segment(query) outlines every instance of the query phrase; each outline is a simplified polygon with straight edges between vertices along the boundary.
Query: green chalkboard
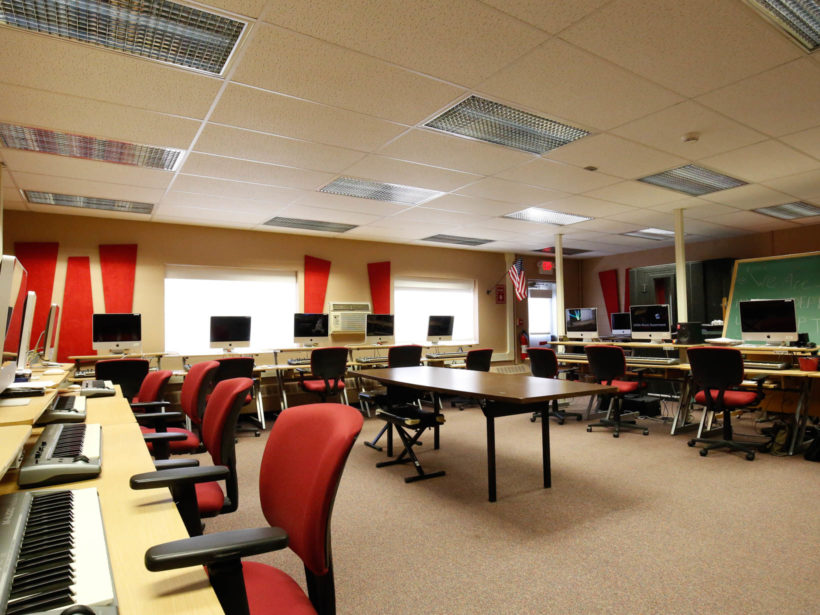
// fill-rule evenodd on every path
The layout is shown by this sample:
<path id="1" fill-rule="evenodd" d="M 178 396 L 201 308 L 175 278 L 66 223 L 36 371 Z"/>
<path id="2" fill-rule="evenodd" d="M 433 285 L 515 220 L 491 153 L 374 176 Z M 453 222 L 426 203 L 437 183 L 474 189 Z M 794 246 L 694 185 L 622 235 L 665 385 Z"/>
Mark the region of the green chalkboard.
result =
<path id="1" fill-rule="evenodd" d="M 809 253 L 769 258 L 739 260 L 735 262 L 734 274 L 728 313 L 723 336 L 737 339 L 741 338 L 738 303 L 742 300 L 792 298 L 795 302 L 799 332 L 807 332 L 811 341 L 820 344 L 820 252 Z"/>

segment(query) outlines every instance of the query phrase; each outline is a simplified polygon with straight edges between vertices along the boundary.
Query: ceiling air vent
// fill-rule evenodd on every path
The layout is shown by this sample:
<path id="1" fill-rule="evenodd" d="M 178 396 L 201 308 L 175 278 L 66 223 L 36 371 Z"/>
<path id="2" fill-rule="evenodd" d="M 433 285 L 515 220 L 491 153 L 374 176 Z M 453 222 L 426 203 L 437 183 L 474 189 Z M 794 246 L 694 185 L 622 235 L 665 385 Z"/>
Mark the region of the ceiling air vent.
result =
<path id="1" fill-rule="evenodd" d="M 401 204 L 418 205 L 440 196 L 445 193 L 421 188 L 346 177 L 339 177 L 319 190 L 326 193 L 390 202 Z"/>
<path id="2" fill-rule="evenodd" d="M 820 207 L 800 201 L 773 206 L 765 207 L 753 210 L 759 213 L 781 219 L 788 220 L 797 219 L 820 215 Z"/>
<path id="3" fill-rule="evenodd" d="M 673 240 L 676 232 L 663 229 L 649 228 L 638 230 L 624 233 L 621 233 L 626 236 L 635 237 L 659 241 Z"/>
<path id="4" fill-rule="evenodd" d="M 694 165 L 687 165 L 681 167 L 639 179 L 639 181 L 667 188 L 695 196 L 701 195 L 746 185 L 746 182 Z"/>
<path id="5" fill-rule="evenodd" d="M 777 27 L 806 51 L 812 52 L 820 48 L 820 4 L 815 0 L 744 0 L 749 5 L 768 21 Z"/>
<path id="6" fill-rule="evenodd" d="M 469 246 L 476 246 L 490 243 L 495 240 L 474 238 L 441 234 L 430 236 L 422 239 L 422 241 L 427 241 L 451 244 Z"/>
<path id="7" fill-rule="evenodd" d="M 268 226 L 290 228 L 319 231 L 342 233 L 357 227 L 357 225 L 322 221 L 281 217 L 275 217 L 263 223 Z"/>
<path id="8" fill-rule="evenodd" d="M 147 203 L 116 200 L 101 198 L 59 194 L 34 191 L 23 191 L 28 202 L 38 204 L 53 205 L 100 210 L 115 211 L 126 213 L 149 214 L 153 211 L 153 204 Z"/>
<path id="9" fill-rule="evenodd" d="M 542 154 L 588 135 L 587 131 L 475 96 L 471 96 L 425 124 L 426 126 L 445 132 L 502 145 L 530 153 Z"/>

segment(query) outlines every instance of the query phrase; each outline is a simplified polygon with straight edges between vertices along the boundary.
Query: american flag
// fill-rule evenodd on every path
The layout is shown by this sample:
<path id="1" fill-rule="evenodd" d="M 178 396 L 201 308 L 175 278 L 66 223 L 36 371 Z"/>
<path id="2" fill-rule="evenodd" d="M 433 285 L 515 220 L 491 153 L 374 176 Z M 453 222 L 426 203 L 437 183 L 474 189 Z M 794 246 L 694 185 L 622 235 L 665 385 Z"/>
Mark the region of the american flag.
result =
<path id="1" fill-rule="evenodd" d="M 517 258 L 509 269 L 508 273 L 514 289 L 516 297 L 518 301 L 522 301 L 527 297 L 526 286 L 526 279 L 523 267 L 523 263 L 521 258 Z"/>

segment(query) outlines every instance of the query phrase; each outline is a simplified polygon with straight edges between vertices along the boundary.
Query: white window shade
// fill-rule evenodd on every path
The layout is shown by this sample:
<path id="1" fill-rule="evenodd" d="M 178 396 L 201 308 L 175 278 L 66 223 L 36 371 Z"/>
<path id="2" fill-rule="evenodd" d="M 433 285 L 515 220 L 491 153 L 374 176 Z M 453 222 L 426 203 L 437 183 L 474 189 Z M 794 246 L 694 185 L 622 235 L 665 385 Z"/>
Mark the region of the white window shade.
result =
<path id="1" fill-rule="evenodd" d="M 166 269 L 165 282 L 165 352 L 178 352 L 184 354 L 211 354 L 218 351 L 209 348 L 210 316 L 217 315 L 251 316 L 251 349 L 259 351 L 293 345 L 293 315 L 298 309 L 297 279 L 295 271 L 276 271 L 168 265 Z"/>
<path id="2" fill-rule="evenodd" d="M 475 342 L 478 338 L 476 293 L 474 280 L 455 280 L 420 278 L 396 278 L 393 283 L 394 295 L 395 335 L 396 343 L 418 343 L 426 340 L 428 319 L 430 315 L 454 315 L 453 343 Z"/>

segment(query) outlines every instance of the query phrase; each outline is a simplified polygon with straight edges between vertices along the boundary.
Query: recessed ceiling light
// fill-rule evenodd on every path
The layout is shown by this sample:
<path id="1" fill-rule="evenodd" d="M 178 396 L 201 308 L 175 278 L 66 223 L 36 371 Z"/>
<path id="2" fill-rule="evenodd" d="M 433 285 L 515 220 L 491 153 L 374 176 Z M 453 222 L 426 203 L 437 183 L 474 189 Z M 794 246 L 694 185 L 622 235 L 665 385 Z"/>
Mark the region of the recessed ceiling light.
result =
<path id="1" fill-rule="evenodd" d="M 584 253 L 589 252 L 589 250 L 570 248 L 562 248 L 562 254 L 566 256 L 576 255 Z M 555 255 L 556 254 L 555 247 L 551 246 L 552 247 L 547 247 L 537 250 L 533 251 L 546 254 Z"/>
<path id="2" fill-rule="evenodd" d="M 446 132 L 506 146 L 530 153 L 542 154 L 588 135 L 587 131 L 475 96 L 471 96 L 425 124 L 426 126 Z"/>
<path id="3" fill-rule="evenodd" d="M 754 9 L 769 22 L 773 24 L 808 52 L 814 52 L 820 45 L 820 4 L 815 0 L 745 0 L 747 4 Z"/>
<path id="4" fill-rule="evenodd" d="M 520 211 L 508 214 L 502 217 L 532 222 L 559 225 L 568 225 L 592 219 L 593 218 L 564 213 L 536 207 L 531 207 Z"/>
<path id="5" fill-rule="evenodd" d="M 357 227 L 357 225 L 304 219 L 299 219 L 283 217 L 275 217 L 263 223 L 268 226 L 303 229 L 308 230 L 342 233 Z"/>
<path id="6" fill-rule="evenodd" d="M 623 235 L 628 236 L 661 241 L 673 239 L 676 232 L 663 229 L 653 228 L 647 228 L 645 229 L 623 233 Z"/>
<path id="7" fill-rule="evenodd" d="M 319 190 L 327 193 L 390 202 L 395 203 L 417 205 L 426 202 L 445 194 L 442 192 L 421 188 L 346 177 L 339 177 Z"/>
<path id="8" fill-rule="evenodd" d="M 61 37 L 213 74 L 221 74 L 245 27 L 245 23 L 216 14 L 166 0 L 79 0 L 75 1 L 55 0 L 4 0 L 0 5 L 0 22 L 11 26 Z"/>
<path id="9" fill-rule="evenodd" d="M 465 237 L 441 234 L 437 234 L 429 237 L 423 238 L 422 241 L 427 241 L 452 244 L 460 245 L 473 246 L 483 245 L 491 242 L 495 240 Z"/>
<path id="10" fill-rule="evenodd" d="M 746 182 L 694 165 L 688 165 L 639 179 L 639 181 L 667 188 L 695 196 L 746 185 Z"/>
<path id="11" fill-rule="evenodd" d="M 28 202 L 38 204 L 52 205 L 100 210 L 115 211 L 126 213 L 151 214 L 154 204 L 101 198 L 33 191 L 23 191 Z"/>
<path id="12" fill-rule="evenodd" d="M 820 215 L 820 207 L 804 202 L 794 202 L 779 205 L 760 208 L 753 210 L 759 213 L 781 219 L 789 220 L 815 216 Z"/>
<path id="13" fill-rule="evenodd" d="M 101 139 L 79 135 L 57 132 L 51 130 L 0 123 L 0 142 L 4 147 L 85 159 L 95 160 L 163 170 L 174 170 L 182 154 L 182 150 Z"/>

